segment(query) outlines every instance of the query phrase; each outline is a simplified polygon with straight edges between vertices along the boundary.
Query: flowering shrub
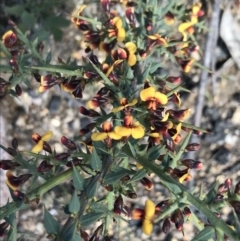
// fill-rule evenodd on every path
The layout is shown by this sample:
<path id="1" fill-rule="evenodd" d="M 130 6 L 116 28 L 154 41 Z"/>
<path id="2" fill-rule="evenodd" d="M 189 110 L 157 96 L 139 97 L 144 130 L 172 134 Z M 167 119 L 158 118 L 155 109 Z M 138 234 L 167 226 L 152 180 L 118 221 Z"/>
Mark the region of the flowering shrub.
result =
<path id="1" fill-rule="evenodd" d="M 98 3 L 103 11 L 97 20 L 85 14 L 88 7 L 84 4 L 72 18 L 72 22 L 82 34 L 86 44 L 86 55 L 83 59 L 83 66 L 59 58 L 59 65 L 52 65 L 50 54 L 44 59 L 42 55 L 43 44 L 36 39 L 32 43 L 13 23 L 13 29 L 6 32 L 2 37 L 1 52 L 9 62 L 2 70 L 12 73 L 9 80 L 0 79 L 0 97 L 4 98 L 6 94 L 21 96 L 22 91 L 19 82 L 27 83 L 26 76 L 32 75 L 39 84 L 39 93 L 47 91 L 57 85 L 64 91 L 69 92 L 73 98 L 81 99 L 85 94 L 85 86 L 101 83 L 101 87 L 87 103 L 79 108 L 80 113 L 91 118 L 92 122 L 79 131 L 82 137 L 89 133 L 90 138 L 83 142 L 84 148 L 78 143 L 63 135 L 60 141 L 68 150 L 58 154 L 47 141 L 55 134 L 51 131 L 44 133 L 33 133 L 32 138 L 35 143 L 31 151 L 19 150 L 17 140 L 13 138 L 12 147 L 0 147 L 12 156 L 12 160 L 0 160 L 0 168 L 7 170 L 6 179 L 13 200 L 1 208 L 0 236 L 5 236 L 10 240 L 16 240 L 17 224 L 14 214 L 19 210 L 41 201 L 43 194 L 67 180 L 72 179 L 73 192 L 70 202 L 63 208 L 68 219 L 62 227 L 45 208 L 44 213 L 44 223 L 49 239 L 62 241 L 93 240 L 110 240 L 109 227 L 114 224 L 114 220 L 130 218 L 141 220 L 143 233 L 151 235 L 155 227 L 161 224 L 163 233 L 170 232 L 172 222 L 176 229 L 183 232 L 185 222 L 192 222 L 199 230 L 193 240 L 224 239 L 240 240 L 239 220 L 235 214 L 235 227 L 230 227 L 216 215 L 226 204 L 230 205 L 238 214 L 240 209 L 240 182 L 232 189 L 231 179 L 226 179 L 224 184 L 217 184 L 205 194 L 202 189 L 197 193 L 186 188 L 185 183 L 192 179 L 191 169 L 200 169 L 203 164 L 198 161 L 183 158 L 183 154 L 189 151 L 196 151 L 200 147 L 198 143 L 188 143 L 192 134 L 197 135 L 205 131 L 186 122 L 191 109 L 181 109 L 181 99 L 180 92 L 189 91 L 182 85 L 180 76 L 171 76 L 159 74 L 159 69 L 171 65 L 188 73 L 195 64 L 192 53 L 199 50 L 197 44 L 194 40 L 193 35 L 203 13 L 200 2 L 187 9 L 176 1 L 162 5 L 157 0 L 143 1 L 118 1 L 102 0 Z M 133 210 L 124 203 L 124 197 L 138 198 L 137 185 L 142 184 L 147 190 L 154 189 L 154 184 L 149 177 L 153 172 L 159 179 L 159 183 L 169 191 L 169 198 L 156 204 L 150 199 L 146 201 L 144 209 L 138 208 Z M 99 219 L 102 223 L 89 235 L 85 230 Z M 44 183 L 32 188 L 28 179 L 36 181 L 40 177 L 44 179 Z M 204 222 L 194 213 L 196 208 L 209 220 Z M 97 190 L 100 185 L 106 190 L 99 198 Z M 27 193 L 22 192 L 22 186 L 27 184 L 31 186 Z M 114 10 L 116 5 L 125 11 L 124 15 Z M 101 61 L 97 55 L 100 51 L 106 56 Z M 26 64 L 26 59 L 31 59 L 31 65 Z M 21 169 L 27 169 L 28 173 L 22 174 Z M 20 175 L 12 174 L 16 169 Z"/>

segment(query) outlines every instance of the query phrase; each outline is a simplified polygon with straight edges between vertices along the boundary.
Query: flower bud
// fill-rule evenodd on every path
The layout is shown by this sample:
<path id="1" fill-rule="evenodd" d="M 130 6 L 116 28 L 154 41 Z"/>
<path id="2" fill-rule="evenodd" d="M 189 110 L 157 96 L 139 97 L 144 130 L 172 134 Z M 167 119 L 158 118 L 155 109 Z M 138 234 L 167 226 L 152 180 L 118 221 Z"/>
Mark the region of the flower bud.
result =
<path id="1" fill-rule="evenodd" d="M 45 159 L 44 162 L 43 160 L 37 168 L 37 171 L 43 173 L 41 172 L 46 172 L 52 169 L 53 167 L 53 165 L 49 164 Z"/>
<path id="2" fill-rule="evenodd" d="M 236 184 L 234 192 L 235 193 L 238 195 L 240 195 L 240 181 Z"/>
<path id="3" fill-rule="evenodd" d="M 7 222 L 4 222 L 0 224 L 0 237 L 3 237 L 7 228 L 9 225 Z"/>
<path id="4" fill-rule="evenodd" d="M 153 184 L 152 181 L 151 181 L 147 178 L 145 177 L 140 180 L 140 181 L 143 186 L 148 190 L 151 190 L 153 188 Z"/>
<path id="5" fill-rule="evenodd" d="M 20 97 L 22 94 L 22 89 L 18 83 L 15 87 L 15 91 L 18 96 Z"/>
<path id="6" fill-rule="evenodd" d="M 47 142 L 44 141 L 43 146 L 43 150 L 45 150 L 47 152 L 52 154 L 52 150 L 50 146 Z"/>
<path id="7" fill-rule="evenodd" d="M 232 182 L 230 178 L 227 178 L 224 183 L 226 189 L 229 189 L 232 184 Z"/>
<path id="8" fill-rule="evenodd" d="M 196 151 L 200 148 L 200 144 L 198 143 L 192 143 L 188 145 L 187 146 L 185 149 L 187 151 Z"/>
<path id="9" fill-rule="evenodd" d="M 33 174 L 24 174 L 17 177 L 13 175 L 11 171 L 7 171 L 6 175 L 7 177 L 6 183 L 12 190 L 16 190 L 19 186 L 25 183 L 32 175 Z"/>
<path id="10" fill-rule="evenodd" d="M 182 211 L 180 209 L 176 209 L 178 210 L 175 210 L 171 217 L 171 220 L 174 224 L 175 222 L 176 229 L 180 231 L 182 230 L 184 222 L 184 219 Z"/>
<path id="11" fill-rule="evenodd" d="M 167 207 L 168 207 L 170 203 L 169 200 L 170 199 L 165 199 L 167 200 L 164 200 L 159 203 L 155 206 L 155 211 L 162 211 Z"/>
<path id="12" fill-rule="evenodd" d="M 18 147 L 18 142 L 16 138 L 15 137 L 12 141 L 12 147 L 16 150 Z"/>
<path id="13" fill-rule="evenodd" d="M 19 72 L 18 65 L 17 61 L 14 59 L 10 59 L 9 62 L 10 65 L 12 70 L 14 73 L 18 73 Z"/>
<path id="14" fill-rule="evenodd" d="M 71 150 L 76 150 L 77 148 L 76 149 L 76 144 L 71 140 L 64 136 L 62 136 L 61 139 L 62 144 Z"/>
<path id="15" fill-rule="evenodd" d="M 81 238 L 85 241 L 89 241 L 89 236 L 87 232 L 81 229 L 80 228 L 80 232 Z"/>
<path id="16" fill-rule="evenodd" d="M 110 0 L 101 0 L 101 4 L 103 9 L 105 12 L 109 12 L 110 10 Z"/>
<path id="17" fill-rule="evenodd" d="M 23 193 L 18 190 L 14 190 L 13 193 L 14 199 L 17 200 L 21 201 L 22 200 L 25 202 L 23 203 L 28 203 L 29 202 L 25 194 L 26 193 Z"/>
<path id="18" fill-rule="evenodd" d="M 187 217 L 191 215 L 191 209 L 190 211 L 189 207 L 184 207 L 183 211 L 183 215 L 187 216 Z"/>
<path id="19" fill-rule="evenodd" d="M 131 215 L 133 220 L 139 220 L 143 218 L 144 214 L 144 210 L 139 208 L 135 208 L 134 210 L 133 208 L 132 214 L 133 215 Z"/>
<path id="20" fill-rule="evenodd" d="M 116 215 L 120 215 L 122 213 L 123 207 L 123 199 L 121 195 L 119 195 L 115 201 L 114 204 L 114 208 L 113 210 Z"/>
<path id="21" fill-rule="evenodd" d="M 63 161 L 67 160 L 67 158 L 71 155 L 68 153 L 60 153 L 56 155 L 55 154 L 55 159 L 57 159 L 59 161 Z"/>
<path id="22" fill-rule="evenodd" d="M 72 160 L 67 162 L 66 166 L 69 167 L 76 166 L 80 165 L 80 164 L 82 161 L 82 159 L 74 158 Z"/>
<path id="23" fill-rule="evenodd" d="M 220 184 L 218 187 L 217 193 L 220 194 L 225 193 L 227 190 L 225 186 L 225 184 Z"/>
<path id="24" fill-rule="evenodd" d="M 181 77 L 168 76 L 166 79 L 167 81 L 177 85 L 181 83 Z"/>
<path id="25" fill-rule="evenodd" d="M 120 179 L 122 182 L 130 180 L 130 177 L 131 176 L 127 175 L 125 176 Z"/>
<path id="26" fill-rule="evenodd" d="M 170 222 L 169 218 L 166 218 L 163 223 L 162 228 L 162 233 L 163 231 L 166 235 L 170 230 L 171 226 L 171 222 Z"/>
<path id="27" fill-rule="evenodd" d="M 202 167 L 202 163 L 200 161 L 196 161 L 191 159 L 184 159 L 186 160 L 182 160 L 181 163 L 187 167 L 191 169 L 201 169 Z"/>
<path id="28" fill-rule="evenodd" d="M 126 196 L 132 199 L 136 199 L 138 197 L 136 193 L 135 192 L 131 192 L 131 191 L 127 193 Z"/>
<path id="29" fill-rule="evenodd" d="M 17 163 L 13 162 L 10 160 L 0 160 L 0 168 L 4 169 L 2 170 L 7 170 L 14 169 L 14 167 L 19 166 L 21 166 Z"/>
<path id="30" fill-rule="evenodd" d="M 11 155 L 12 156 L 16 156 L 17 154 L 16 150 L 10 147 L 7 148 L 7 153 Z"/>
<path id="31" fill-rule="evenodd" d="M 17 41 L 17 35 L 15 33 L 14 34 L 12 30 L 7 31 L 2 37 L 3 43 L 4 44 L 6 48 L 12 48 L 15 44 Z"/>

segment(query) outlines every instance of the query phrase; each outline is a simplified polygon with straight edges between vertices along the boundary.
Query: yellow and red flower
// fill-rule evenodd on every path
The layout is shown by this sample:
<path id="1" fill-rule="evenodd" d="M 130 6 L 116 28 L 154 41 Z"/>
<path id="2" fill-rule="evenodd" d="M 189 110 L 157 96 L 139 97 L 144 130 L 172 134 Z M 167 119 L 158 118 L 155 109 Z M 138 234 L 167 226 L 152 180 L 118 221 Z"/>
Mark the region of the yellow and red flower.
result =
<path id="1" fill-rule="evenodd" d="M 144 210 L 138 208 L 133 210 L 132 213 L 132 219 L 133 219 L 137 220 L 142 219 L 142 227 L 143 233 L 147 234 L 145 235 L 149 235 L 152 233 L 153 227 L 153 221 L 155 214 L 155 205 L 150 199 L 146 200 Z"/>
<path id="2" fill-rule="evenodd" d="M 149 109 L 156 110 L 159 104 L 160 105 L 166 105 L 168 101 L 168 97 L 164 94 L 156 90 L 154 87 L 151 86 L 147 88 L 142 90 L 140 93 L 140 96 L 141 100 L 147 103 L 147 108 Z"/>
<path id="3" fill-rule="evenodd" d="M 102 132 L 94 133 L 91 135 L 91 139 L 94 141 L 100 141 L 108 138 L 116 140 L 120 140 L 122 137 L 122 136 L 118 134 L 113 130 L 113 126 L 112 126 L 111 122 L 110 122 L 107 121 L 102 124 Z"/>
<path id="4" fill-rule="evenodd" d="M 133 116 L 129 115 L 128 115 L 124 117 L 124 125 L 122 126 L 116 126 L 114 129 L 115 132 L 119 135 L 123 137 L 126 137 L 131 136 L 135 139 L 139 139 L 143 137 L 145 132 L 144 129 L 144 127 L 138 122 L 134 122 L 133 120 Z"/>
<path id="5" fill-rule="evenodd" d="M 168 44 L 166 38 L 165 38 L 158 34 L 153 34 L 155 35 L 150 35 L 148 36 L 149 40 L 148 47 L 148 52 L 150 49 L 151 51 L 153 47 L 157 46 L 161 46 L 168 47 Z"/>
<path id="6" fill-rule="evenodd" d="M 32 136 L 33 142 L 34 140 L 37 144 L 33 147 L 31 151 L 34 153 L 37 153 L 43 150 L 43 149 L 48 152 L 52 153 L 51 149 L 49 145 L 46 141 L 50 140 L 51 136 L 52 138 L 53 133 L 52 131 L 48 131 L 42 136 L 41 137 L 38 133 L 34 133 Z"/>
<path id="7" fill-rule="evenodd" d="M 117 41 L 121 42 L 125 40 L 126 34 L 125 30 L 122 26 L 122 21 L 120 17 L 114 17 L 114 18 L 110 20 L 110 24 L 114 27 L 112 29 L 108 29 L 109 35 L 108 35 L 110 38 L 115 36 L 117 40 Z"/>
<path id="8" fill-rule="evenodd" d="M 112 51 L 112 56 L 114 60 L 118 60 L 120 59 L 127 60 L 128 65 L 131 66 L 135 65 L 137 61 L 137 56 L 135 55 L 137 48 L 136 44 L 132 42 L 127 42 L 125 45 L 125 49 L 121 48 L 116 49 Z"/>
<path id="9" fill-rule="evenodd" d="M 85 31 L 89 29 L 87 21 L 86 21 L 76 17 L 72 17 L 71 20 L 78 28 L 79 29 Z M 79 9 L 77 13 L 77 15 L 78 17 L 82 16 L 82 11 L 85 9 L 86 5 L 82 5 Z"/>
<path id="10" fill-rule="evenodd" d="M 137 99 L 133 99 L 129 104 L 126 98 L 122 98 L 121 100 L 120 98 L 120 106 L 118 107 L 113 108 L 112 111 L 114 113 L 116 113 L 122 110 L 127 108 L 128 107 L 134 106 L 138 101 Z"/>

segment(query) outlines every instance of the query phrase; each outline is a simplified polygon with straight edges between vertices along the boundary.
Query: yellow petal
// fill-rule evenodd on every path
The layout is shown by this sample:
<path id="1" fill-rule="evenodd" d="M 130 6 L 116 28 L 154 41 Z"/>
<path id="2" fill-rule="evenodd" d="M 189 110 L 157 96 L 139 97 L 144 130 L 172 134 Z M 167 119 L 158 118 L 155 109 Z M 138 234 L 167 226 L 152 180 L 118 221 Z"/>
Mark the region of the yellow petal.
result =
<path id="1" fill-rule="evenodd" d="M 10 180 L 6 179 L 5 182 L 8 186 L 9 188 L 15 191 L 16 189 L 17 191 L 17 187 L 12 185 L 9 181 Z"/>
<path id="2" fill-rule="evenodd" d="M 182 183 L 183 183 L 183 182 L 188 175 L 189 175 L 189 171 L 181 177 L 179 178 L 179 182 Z"/>
<path id="3" fill-rule="evenodd" d="M 116 113 L 124 109 L 126 107 L 124 106 L 118 106 L 120 107 L 116 107 L 111 110 L 113 111 L 111 112 Z"/>
<path id="4" fill-rule="evenodd" d="M 136 52 L 137 48 L 136 44 L 132 42 L 127 42 L 125 45 L 125 46 L 127 49 L 129 54 L 132 54 L 130 53 L 134 54 Z"/>
<path id="5" fill-rule="evenodd" d="M 36 153 L 40 153 L 38 152 L 42 151 L 43 147 L 43 143 L 44 144 L 42 140 L 38 140 L 40 141 L 32 148 L 31 152 Z"/>
<path id="6" fill-rule="evenodd" d="M 178 28 L 178 31 L 182 33 L 187 30 L 187 29 L 193 25 L 193 23 L 191 22 L 187 22 L 180 24 Z"/>
<path id="7" fill-rule="evenodd" d="M 121 126 L 116 126 L 114 129 L 114 130 L 118 135 L 125 136 L 130 136 L 132 132 L 133 131 L 129 128 Z"/>
<path id="8" fill-rule="evenodd" d="M 196 16 L 191 16 L 191 22 L 192 24 L 196 24 L 198 21 L 198 17 Z"/>
<path id="9" fill-rule="evenodd" d="M 147 201 L 146 199 L 145 206 L 145 210 L 144 208 L 145 212 L 145 219 L 151 220 L 154 216 L 155 212 L 155 205 L 149 198 Z"/>
<path id="10" fill-rule="evenodd" d="M 121 18 L 117 17 L 114 17 L 112 20 L 112 24 L 118 29 L 122 27 L 122 22 Z"/>
<path id="11" fill-rule="evenodd" d="M 156 92 L 155 88 L 151 87 L 144 89 L 140 92 L 140 97 L 142 101 L 146 101 L 150 98 L 154 97 L 155 96 L 155 92 Z"/>
<path id="12" fill-rule="evenodd" d="M 200 3 L 195 3 L 192 8 L 192 13 L 195 15 L 198 13 L 201 8 L 202 4 Z"/>
<path id="13" fill-rule="evenodd" d="M 153 132 L 155 133 L 150 133 L 149 136 L 156 138 L 160 137 L 159 133 L 157 133 Z"/>
<path id="14" fill-rule="evenodd" d="M 169 114 L 170 113 L 166 113 L 162 120 L 160 121 L 163 122 L 164 122 L 168 120 Z"/>
<path id="15" fill-rule="evenodd" d="M 125 39 L 126 35 L 125 29 L 123 28 L 119 28 L 117 32 L 117 41 L 121 42 Z"/>
<path id="16" fill-rule="evenodd" d="M 141 164 L 137 163 L 136 162 L 136 166 L 138 170 L 141 170 L 143 167 Z"/>
<path id="17" fill-rule="evenodd" d="M 82 5 L 79 9 L 78 11 L 78 15 L 80 15 L 82 11 L 86 8 L 86 5 Z"/>
<path id="18" fill-rule="evenodd" d="M 179 123 L 176 127 L 176 131 L 177 131 L 175 135 L 173 136 L 172 137 L 172 138 L 174 141 L 176 137 L 177 137 L 181 130 L 182 124 L 183 123 Z"/>
<path id="19" fill-rule="evenodd" d="M 137 127 L 133 127 L 132 130 L 132 137 L 135 139 L 139 139 L 143 137 L 144 135 L 144 128 L 141 126 L 135 126 Z"/>
<path id="20" fill-rule="evenodd" d="M 142 229 L 144 234 L 149 235 L 151 234 L 153 229 L 153 225 L 151 221 L 146 219 L 143 220 Z"/>
<path id="21" fill-rule="evenodd" d="M 132 106 L 133 106 L 139 101 L 137 99 L 133 99 L 130 103 L 126 104 L 125 107 Z"/>
<path id="22" fill-rule="evenodd" d="M 113 65 L 109 67 L 107 72 L 106 74 L 107 78 L 112 71 L 113 71 Z"/>
<path id="23" fill-rule="evenodd" d="M 131 54 L 128 56 L 128 60 L 127 61 L 129 66 L 132 66 L 136 64 L 137 60 L 137 58 L 135 54 Z"/>
<path id="24" fill-rule="evenodd" d="M 112 131 L 113 132 L 109 132 L 108 135 L 111 139 L 118 140 L 119 140 L 123 137 L 121 136 L 116 133 Z"/>
<path id="25" fill-rule="evenodd" d="M 168 101 L 168 97 L 164 94 L 157 91 L 156 93 L 155 91 L 155 97 L 161 105 L 163 105 L 167 104 Z"/>
<path id="26" fill-rule="evenodd" d="M 156 40 L 158 38 L 154 35 L 149 35 L 151 36 L 147 36 L 148 38 L 152 40 Z"/>
<path id="27" fill-rule="evenodd" d="M 42 137 L 41 139 L 44 141 L 46 141 L 51 140 L 49 139 L 53 136 L 53 132 L 51 131 L 47 131 Z"/>
<path id="28" fill-rule="evenodd" d="M 100 141 L 106 139 L 108 136 L 106 132 L 100 132 L 98 133 L 94 133 L 91 135 L 91 139 L 94 141 Z"/>

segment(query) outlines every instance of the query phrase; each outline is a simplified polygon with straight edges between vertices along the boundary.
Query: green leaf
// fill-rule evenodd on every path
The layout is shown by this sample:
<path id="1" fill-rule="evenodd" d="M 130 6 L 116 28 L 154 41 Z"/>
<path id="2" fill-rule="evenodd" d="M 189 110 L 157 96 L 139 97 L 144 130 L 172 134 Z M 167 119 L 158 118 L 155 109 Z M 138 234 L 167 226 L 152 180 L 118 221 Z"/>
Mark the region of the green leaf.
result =
<path id="1" fill-rule="evenodd" d="M 6 56 L 7 58 L 11 58 L 11 54 L 10 53 L 3 43 L 2 42 L 1 40 L 0 42 L 0 48 L 1 52 L 3 52 Z M 5 70 L 1 68 L 6 66 L 1 66 L 0 70 L 3 71 Z M 10 67 L 11 66 L 8 66 L 11 71 L 12 71 Z"/>
<path id="2" fill-rule="evenodd" d="M 86 227 L 92 224 L 93 223 L 94 223 L 101 218 L 105 216 L 106 213 L 105 212 L 99 213 L 98 213 L 93 212 L 89 213 L 81 217 L 80 222 L 82 227 Z"/>
<path id="3" fill-rule="evenodd" d="M 158 145 L 156 146 L 151 147 L 148 151 L 148 160 L 151 162 L 156 160 L 161 154 L 164 150 L 165 148 L 165 146 Z"/>
<path id="4" fill-rule="evenodd" d="M 47 55 L 46 59 L 46 63 L 49 64 L 50 63 L 52 59 L 52 55 L 51 50 L 50 50 Z"/>
<path id="5" fill-rule="evenodd" d="M 102 167 L 102 161 L 98 155 L 96 151 L 96 148 L 93 148 L 91 159 L 91 166 L 93 170 L 100 171 Z"/>
<path id="6" fill-rule="evenodd" d="M 136 152 L 133 146 L 129 141 L 128 144 L 129 147 L 133 157 L 136 157 Z"/>
<path id="7" fill-rule="evenodd" d="M 21 16 L 22 12 L 24 12 L 24 6 L 21 4 L 16 4 L 13 6 L 9 7 L 5 7 L 4 9 L 4 13 L 11 15 L 20 16 Z"/>
<path id="8" fill-rule="evenodd" d="M 77 213 L 80 209 L 80 203 L 79 198 L 75 190 L 74 193 L 68 207 L 69 212 L 73 213 Z"/>
<path id="9" fill-rule="evenodd" d="M 136 171 L 132 178 L 127 182 L 130 183 L 131 183 L 139 180 L 146 176 L 146 172 L 147 173 L 145 169 L 143 167 L 143 169 Z"/>
<path id="10" fill-rule="evenodd" d="M 119 180 L 123 177 L 127 175 L 133 173 L 127 169 L 123 168 L 119 168 L 119 170 L 117 171 L 113 171 L 107 174 L 104 179 L 104 183 L 107 184 L 111 184 Z"/>
<path id="11" fill-rule="evenodd" d="M 212 238 L 214 238 L 215 234 L 215 231 L 213 227 L 209 226 L 206 227 L 197 234 L 192 240 L 193 241 L 201 241 L 206 240 L 206 241 Z"/>
<path id="12" fill-rule="evenodd" d="M 48 234 L 56 234 L 60 231 L 60 227 L 59 224 L 48 211 L 44 206 L 44 225 L 46 230 Z"/>
<path id="13" fill-rule="evenodd" d="M 71 241 L 83 241 L 83 240 L 80 235 L 81 234 L 75 233 Z"/>
<path id="14" fill-rule="evenodd" d="M 86 194 L 89 198 L 93 198 L 95 195 L 98 184 L 98 182 L 96 182 L 92 185 L 90 187 L 87 183 L 86 187 L 87 185 L 87 189 L 85 190 Z M 92 179 L 89 179 L 89 183 L 91 180 Z"/>
<path id="15" fill-rule="evenodd" d="M 15 215 L 17 214 L 13 213 L 12 213 L 9 218 L 9 219 L 13 219 L 12 220 L 9 232 L 8 233 L 7 240 L 10 241 L 17 241 L 17 224 Z"/>
<path id="16" fill-rule="evenodd" d="M 149 74 L 153 74 L 158 68 L 162 66 L 162 65 L 161 61 L 160 63 L 157 63 L 152 66 L 151 67 L 149 72 L 151 73 Z"/>
<path id="17" fill-rule="evenodd" d="M 237 215 L 235 211 L 236 210 L 233 210 L 234 220 L 234 225 L 237 233 L 240 238 L 240 220 L 239 220 Z"/>
<path id="18" fill-rule="evenodd" d="M 70 21 L 60 16 L 50 16 L 46 19 L 45 20 L 45 21 L 48 27 L 51 28 L 57 28 L 66 27 L 70 25 Z"/>
<path id="19" fill-rule="evenodd" d="M 204 200 L 206 204 L 208 204 L 212 203 L 216 196 L 217 192 L 217 191 L 219 184 L 217 181 L 211 188 L 207 194 Z"/>
<path id="20" fill-rule="evenodd" d="M 73 166 L 73 184 L 74 188 L 78 191 L 82 191 L 84 189 L 84 185 L 85 181 L 81 174 L 79 172 L 76 168 L 77 167 Z"/>
<path id="21" fill-rule="evenodd" d="M 33 15 L 26 11 L 24 11 L 21 16 L 21 19 L 24 25 L 31 29 L 35 28 L 34 27 L 35 22 L 36 22 L 33 16 Z"/>
<path id="22" fill-rule="evenodd" d="M 107 207 L 101 203 L 97 202 L 93 202 L 91 205 L 91 210 L 93 210 L 93 212 L 97 213 L 108 212 L 109 211 Z"/>
<path id="23" fill-rule="evenodd" d="M 75 222 L 73 222 L 73 224 L 67 228 L 65 232 L 61 235 L 61 240 L 68 241 L 72 241 L 73 238 L 75 234 L 76 227 L 78 223 L 77 221 Z"/>
<path id="24" fill-rule="evenodd" d="M 149 72 L 151 68 L 151 64 L 149 64 L 147 68 L 146 68 L 141 76 L 140 75 L 139 82 L 140 84 L 144 83 L 145 80 L 149 74 Z"/>
<path id="25" fill-rule="evenodd" d="M 104 81 L 113 92 L 117 93 L 117 90 L 115 86 L 102 71 L 93 63 L 89 60 L 94 69 L 96 70 L 98 74 L 102 77 Z"/>

